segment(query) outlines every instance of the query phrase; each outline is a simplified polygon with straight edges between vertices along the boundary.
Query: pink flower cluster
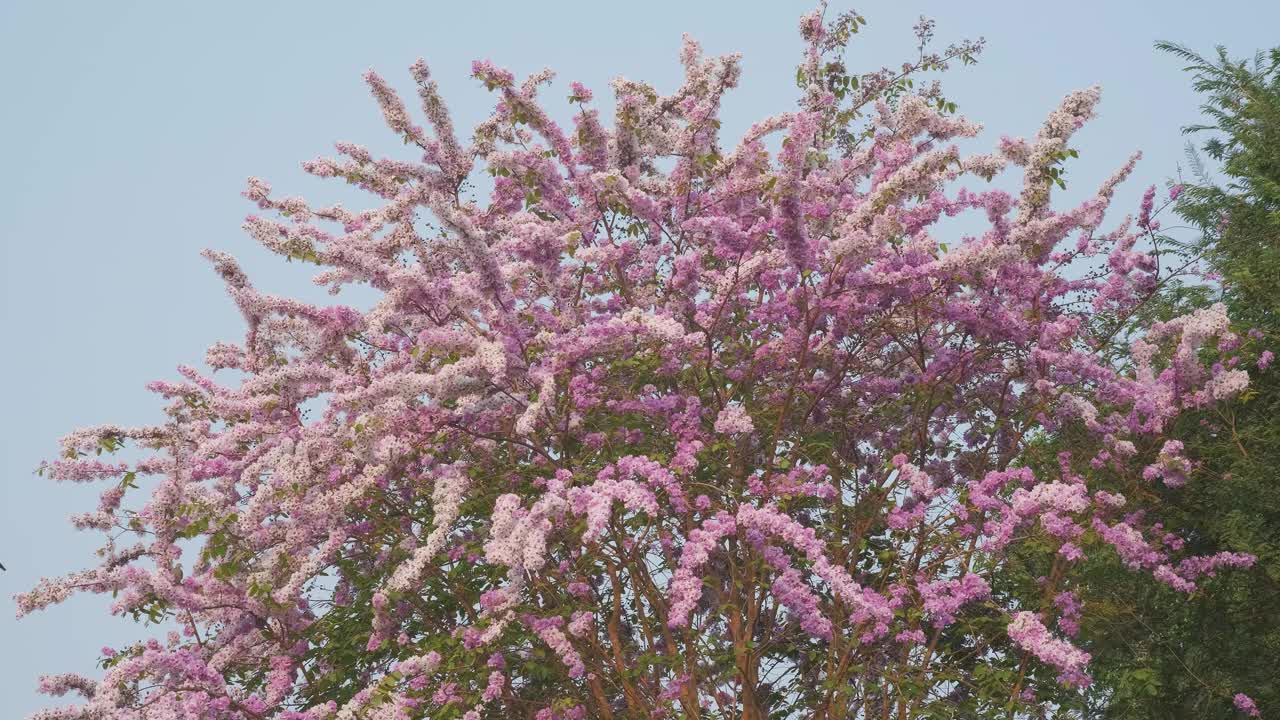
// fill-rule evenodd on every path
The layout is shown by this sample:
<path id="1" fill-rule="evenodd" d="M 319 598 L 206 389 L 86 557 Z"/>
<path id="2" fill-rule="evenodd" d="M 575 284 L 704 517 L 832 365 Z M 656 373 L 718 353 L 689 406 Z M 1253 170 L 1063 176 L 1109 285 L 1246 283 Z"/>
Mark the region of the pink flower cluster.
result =
<path id="1" fill-rule="evenodd" d="M 1084 670 L 1091 656 L 1066 641 L 1054 638 L 1035 613 L 1027 611 L 1015 612 L 1008 626 L 1008 635 L 1016 644 L 1044 662 L 1058 669 L 1060 681 L 1071 685 L 1082 686 L 1090 684 L 1090 679 Z"/>
<path id="2" fill-rule="evenodd" d="M 989 597 L 991 590 L 989 584 L 977 574 L 969 573 L 958 579 L 942 580 L 931 582 L 921 582 L 918 586 L 923 608 L 930 617 L 934 627 L 945 627 L 955 621 L 955 615 L 963 605 Z"/>
<path id="3" fill-rule="evenodd" d="M 1245 714 L 1251 717 L 1261 717 L 1261 714 L 1254 701 L 1247 695 L 1243 693 L 1236 693 L 1233 698 L 1233 703 L 1236 708 Z"/>

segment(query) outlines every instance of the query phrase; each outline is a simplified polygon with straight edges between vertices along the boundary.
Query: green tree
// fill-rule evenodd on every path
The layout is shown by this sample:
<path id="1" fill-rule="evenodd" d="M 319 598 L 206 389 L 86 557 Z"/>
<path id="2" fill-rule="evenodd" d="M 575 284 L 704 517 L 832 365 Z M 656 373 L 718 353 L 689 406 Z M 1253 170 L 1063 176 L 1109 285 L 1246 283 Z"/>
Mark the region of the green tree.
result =
<path id="1" fill-rule="evenodd" d="M 1204 282 L 1171 283 L 1144 311 L 1145 320 L 1169 317 L 1217 302 L 1226 304 L 1237 329 L 1251 377 L 1250 390 L 1237 399 L 1181 417 L 1174 431 L 1196 464 L 1189 483 L 1175 490 L 1151 484 L 1148 498 L 1132 498 L 1137 508 L 1157 508 L 1164 527 L 1188 539 L 1194 553 L 1247 552 L 1258 558 L 1252 571 L 1210 578 L 1190 597 L 1156 584 L 1116 582 L 1116 575 L 1130 572 L 1112 559 L 1098 557 L 1082 595 L 1094 606 L 1095 621 L 1084 628 L 1086 643 L 1097 659 L 1096 682 L 1087 699 L 1097 718 L 1209 718 L 1241 716 L 1231 700 L 1236 692 L 1248 692 L 1265 714 L 1280 707 L 1280 502 L 1280 368 L 1266 369 L 1280 334 L 1280 48 L 1258 54 L 1249 61 L 1233 61 L 1221 46 L 1211 60 L 1177 44 L 1158 43 L 1156 47 L 1185 61 L 1196 91 L 1202 94 L 1204 122 L 1184 128 L 1184 132 L 1207 140 L 1187 148 L 1194 181 L 1169 189 L 1177 215 L 1196 231 L 1190 243 L 1151 232 L 1166 261 L 1199 263 L 1207 270 Z M 1069 446 L 1069 438 L 1055 438 L 1052 449 Z M 1217 170 L 1206 169 L 1206 157 Z"/>

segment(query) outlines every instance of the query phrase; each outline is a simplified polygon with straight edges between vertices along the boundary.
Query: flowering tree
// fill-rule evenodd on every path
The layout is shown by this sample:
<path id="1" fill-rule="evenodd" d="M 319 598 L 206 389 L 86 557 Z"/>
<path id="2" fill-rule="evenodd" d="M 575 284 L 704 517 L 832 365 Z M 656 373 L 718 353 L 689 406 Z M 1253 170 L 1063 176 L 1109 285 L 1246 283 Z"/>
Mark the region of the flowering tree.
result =
<path id="1" fill-rule="evenodd" d="M 861 76 L 846 73 L 839 53 L 863 19 L 848 13 L 827 23 L 820 12 L 804 16 L 799 108 L 757 122 L 732 149 L 719 139 L 720 98 L 739 81 L 738 57 L 707 58 L 687 39 L 684 82 L 672 95 L 620 78 L 612 127 L 603 125 L 588 88 L 573 84 L 574 130 L 559 127 L 538 98 L 550 71 L 525 79 L 482 61 L 473 74 L 498 96 L 496 111 L 461 144 L 424 62 L 411 68 L 431 131 L 419 127 L 382 77 L 366 75 L 390 128 L 416 149 L 418 161 L 379 159 L 349 143 L 304 169 L 366 189 L 383 203 L 362 213 L 277 197 L 257 178 L 244 194 L 262 210 L 245 228 L 272 251 L 323 267 L 316 281 L 333 289 L 364 282 L 382 294 L 371 310 L 316 306 L 259 292 L 228 255 L 207 251 L 249 326 L 243 344 L 214 344 L 206 359 L 229 383 L 183 366 L 183 381 L 152 384 L 168 400 L 166 424 L 148 428 L 92 427 L 64 438 L 64 457 L 41 468 L 56 480 L 117 480 L 75 525 L 107 533 L 101 563 L 18 596 L 20 614 L 50 606 L 78 590 L 113 594 L 113 612 L 172 623 L 169 634 L 106 652 L 102 680 L 62 674 L 41 681 L 46 692 L 83 694 L 84 704 L 40 713 L 42 718 L 739 718 L 914 718 L 1031 711 L 1039 694 L 1087 684 L 1089 654 L 1071 641 L 1083 612 L 1072 591 L 1077 565 L 1090 553 L 1115 553 L 1137 573 L 1189 593 L 1203 573 L 1253 562 L 1245 555 L 1189 556 L 1121 494 L 1090 487 L 1090 473 L 1105 470 L 1140 485 L 1182 483 L 1189 462 L 1163 432 L 1178 413 L 1236 395 L 1249 381 L 1243 370 L 1201 362 L 1201 347 L 1233 342 L 1221 305 L 1129 334 L 1130 318 L 1163 277 L 1155 257 L 1136 249 L 1140 227 L 1098 231 L 1114 188 L 1133 168 L 1134 157 L 1079 207 L 1054 211 L 1049 202 L 1074 132 L 1092 115 L 1099 91 L 1072 92 L 1031 140 L 1005 138 L 995 153 L 964 157 L 949 141 L 978 133 L 931 84 L 915 88 L 912 76 L 973 58 L 979 43 L 927 52 L 931 26 L 922 22 L 918 62 Z M 1042 547 L 1054 558 L 1034 599 L 995 587 L 1009 550 Z M 1068 426 L 1080 437 L 1050 473 L 1017 462 L 1028 443 Z M 962 176 L 988 181 L 1010 163 L 1025 170 L 1021 194 L 958 188 Z M 964 212 L 982 213 L 988 229 L 972 237 L 943 236 L 937 223 Z M 107 462 L 102 456 L 130 445 L 153 451 L 135 462 Z M 141 504 L 124 502 L 140 476 L 157 476 Z M 1131 336 L 1133 363 L 1119 365 L 1108 350 Z M 487 200 L 469 182 L 491 176 Z"/>

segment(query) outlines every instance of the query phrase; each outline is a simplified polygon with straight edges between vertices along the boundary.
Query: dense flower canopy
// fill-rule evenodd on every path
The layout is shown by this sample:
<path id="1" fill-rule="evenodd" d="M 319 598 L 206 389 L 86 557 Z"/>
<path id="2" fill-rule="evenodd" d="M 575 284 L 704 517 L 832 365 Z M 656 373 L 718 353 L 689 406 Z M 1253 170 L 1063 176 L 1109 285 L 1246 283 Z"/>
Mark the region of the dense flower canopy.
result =
<path id="1" fill-rule="evenodd" d="M 1039 688 L 1088 685 L 1089 654 L 1071 641 L 1085 612 L 1071 591 L 1075 569 L 1093 553 L 1115 553 L 1139 575 L 1190 593 L 1204 574 L 1253 562 L 1249 555 L 1194 556 L 1126 496 L 1091 485 L 1098 475 L 1135 488 L 1184 483 L 1190 462 L 1164 431 L 1180 412 L 1239 394 L 1250 378 L 1232 362 L 1206 363 L 1201 349 L 1230 354 L 1236 340 L 1220 305 L 1133 333 L 1129 320 L 1162 279 L 1158 258 L 1138 248 L 1150 214 L 1099 230 L 1114 189 L 1134 168 L 1133 157 L 1076 208 L 1050 206 L 1073 133 L 1094 113 L 1098 89 L 1070 93 L 1031 140 L 1005 138 L 994 153 L 964 156 L 952 142 L 979 133 L 933 86 L 909 86 L 906 76 L 972 56 L 977 45 L 955 46 L 898 71 L 846 75 L 838 54 L 862 18 L 811 14 L 800 23 L 807 45 L 797 109 L 760 120 L 732 147 L 720 139 L 720 99 L 740 81 L 738 57 L 707 58 L 686 39 L 683 84 L 667 96 L 641 81 L 615 80 L 616 113 L 606 126 L 585 87 L 573 83 L 574 128 L 557 125 L 538 97 L 552 73 L 518 79 L 485 61 L 473 67 L 498 104 L 464 145 L 423 61 L 411 67 L 429 131 L 378 74 L 365 76 L 389 126 L 417 156 L 384 160 L 351 143 L 303 168 L 365 189 L 382 203 L 361 213 L 277 196 L 256 178 L 244 194 L 262 210 L 244 228 L 272 251 L 320 265 L 319 285 L 367 284 L 380 294 L 373 308 L 323 307 L 261 293 L 229 255 L 206 252 L 249 326 L 243 344 L 216 343 L 205 358 L 221 382 L 192 367 L 151 388 L 170 401 L 163 426 L 86 428 L 64 439 L 64 457 L 42 468 L 54 479 L 113 482 L 96 509 L 73 520 L 108 536 L 99 566 L 42 583 L 17 599 L 23 614 L 83 591 L 113 594 L 113 612 L 169 622 L 175 631 L 106 653 L 104 677 L 47 676 L 47 692 L 83 694 L 84 703 L 42 713 L 45 719 L 538 717 L 926 717 L 948 708 L 1032 708 Z M 1037 603 L 998 588 L 999 568 L 1016 546 L 1041 547 L 1052 558 Z M 1068 426 L 1080 439 L 1049 474 L 1017 462 L 1030 442 Z M 960 238 L 940 225 L 966 212 L 986 219 L 983 232 Z M 1010 164 L 1025 174 L 1018 195 L 986 186 Z M 102 460 L 126 445 L 153 451 L 133 462 Z M 1118 363 L 1108 350 L 1132 339 L 1134 363 Z"/>

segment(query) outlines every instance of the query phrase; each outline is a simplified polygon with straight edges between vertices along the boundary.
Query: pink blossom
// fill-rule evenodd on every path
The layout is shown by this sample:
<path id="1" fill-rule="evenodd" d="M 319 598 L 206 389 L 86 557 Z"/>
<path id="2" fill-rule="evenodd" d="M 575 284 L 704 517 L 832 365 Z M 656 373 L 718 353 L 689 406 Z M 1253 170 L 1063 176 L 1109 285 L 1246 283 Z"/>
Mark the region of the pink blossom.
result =
<path id="1" fill-rule="evenodd" d="M 1036 657 L 1060 671 L 1060 681 L 1073 685 L 1088 685 L 1091 681 L 1083 671 L 1090 658 L 1089 654 L 1080 650 L 1067 642 L 1053 638 L 1035 614 L 1028 611 L 1021 611 L 1014 614 L 1008 628 L 1008 634 L 1015 643 Z"/>
<path id="2" fill-rule="evenodd" d="M 714 426 L 716 432 L 729 435 L 750 433 L 755 429 L 751 418 L 739 403 L 730 403 L 718 414 Z"/>
<path id="3" fill-rule="evenodd" d="M 1261 714 L 1254 701 L 1247 695 L 1243 693 L 1236 693 L 1233 698 L 1233 703 L 1237 709 L 1251 717 L 1261 717 Z"/>

